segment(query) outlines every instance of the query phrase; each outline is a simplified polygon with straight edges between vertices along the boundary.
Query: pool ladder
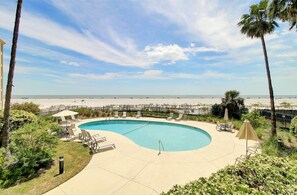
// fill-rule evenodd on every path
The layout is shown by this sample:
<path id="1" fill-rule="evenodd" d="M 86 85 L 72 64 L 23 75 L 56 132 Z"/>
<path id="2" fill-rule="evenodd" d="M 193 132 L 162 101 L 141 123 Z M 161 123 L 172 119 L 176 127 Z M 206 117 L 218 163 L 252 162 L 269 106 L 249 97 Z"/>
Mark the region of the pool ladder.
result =
<path id="1" fill-rule="evenodd" d="M 111 119 L 110 118 L 110 117 L 111 116 L 107 117 L 106 116 L 106 120 L 109 124 Z"/>
<path id="2" fill-rule="evenodd" d="M 161 149 L 163 149 L 164 152 L 164 146 L 161 140 L 159 140 L 158 143 L 159 147 L 159 151 L 158 155 L 162 154 L 161 153 Z"/>

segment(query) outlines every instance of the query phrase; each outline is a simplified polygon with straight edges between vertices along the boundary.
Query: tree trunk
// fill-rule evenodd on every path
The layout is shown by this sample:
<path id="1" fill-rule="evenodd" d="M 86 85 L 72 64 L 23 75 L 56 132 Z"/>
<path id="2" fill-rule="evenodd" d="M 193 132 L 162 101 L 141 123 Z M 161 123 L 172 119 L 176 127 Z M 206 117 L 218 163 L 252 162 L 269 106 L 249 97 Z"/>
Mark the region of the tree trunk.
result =
<path id="1" fill-rule="evenodd" d="M 1 146 L 7 149 L 10 139 L 10 105 L 13 81 L 15 64 L 16 52 L 17 48 L 17 44 L 19 28 L 21 13 L 22 4 L 22 0 L 18 0 L 16 14 L 15 19 L 15 23 L 13 35 L 13 39 L 11 52 L 11 56 L 9 68 L 8 78 L 7 82 L 5 99 L 4 116 L 4 123 L 2 131 L 2 141 Z"/>
<path id="2" fill-rule="evenodd" d="M 265 41 L 264 39 L 264 35 L 262 35 L 261 38 L 262 46 L 264 55 L 266 70 L 268 80 L 269 92 L 270 97 L 271 113 L 271 136 L 275 136 L 277 135 L 276 126 L 276 116 L 275 111 L 274 96 L 272 84 L 270 72 L 268 58 L 266 47 Z"/>

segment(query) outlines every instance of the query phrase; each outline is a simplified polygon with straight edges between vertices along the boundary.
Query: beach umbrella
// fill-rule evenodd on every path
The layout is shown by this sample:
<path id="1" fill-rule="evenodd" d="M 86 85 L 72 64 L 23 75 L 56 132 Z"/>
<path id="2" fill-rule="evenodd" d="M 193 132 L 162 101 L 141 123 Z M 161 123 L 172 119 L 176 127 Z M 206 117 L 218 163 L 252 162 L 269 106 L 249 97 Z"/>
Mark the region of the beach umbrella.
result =
<path id="1" fill-rule="evenodd" d="M 71 116 L 72 119 L 74 119 L 74 115 L 76 115 L 79 113 L 77 112 L 76 112 L 68 110 L 64 110 L 62 111 L 57 113 L 52 116 L 57 117 L 61 117 L 61 120 L 65 122 L 65 120 L 67 125 L 67 122 L 65 118 L 67 116 Z"/>
<path id="2" fill-rule="evenodd" d="M 61 118 L 66 116 L 70 116 L 73 115 L 73 116 L 78 114 L 78 112 L 76 112 L 68 110 L 64 110 L 62 111 L 57 113 L 52 116 L 57 117 L 61 117 Z"/>
<path id="3" fill-rule="evenodd" d="M 239 131 L 236 136 L 237 137 L 240 139 L 246 139 L 246 155 L 247 157 L 248 149 L 248 140 L 250 140 L 259 141 L 259 140 L 256 133 L 253 128 L 249 120 L 245 119 L 245 120 Z"/>
<path id="4" fill-rule="evenodd" d="M 229 109 L 225 108 L 224 119 L 226 121 L 230 120 L 229 119 L 228 114 L 228 110 Z"/>

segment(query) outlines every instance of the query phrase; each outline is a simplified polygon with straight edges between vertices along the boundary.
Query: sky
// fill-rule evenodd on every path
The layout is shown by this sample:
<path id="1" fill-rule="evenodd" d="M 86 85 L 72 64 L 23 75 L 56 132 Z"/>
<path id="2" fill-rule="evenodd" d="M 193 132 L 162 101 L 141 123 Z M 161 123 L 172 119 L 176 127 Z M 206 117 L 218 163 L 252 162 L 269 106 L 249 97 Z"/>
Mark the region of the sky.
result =
<path id="1" fill-rule="evenodd" d="M 250 5 L 259 1 L 228 0 L 224 1 L 218 0 L 124 0 L 24 0 L 19 34 L 14 82 L 13 95 L 192 95 L 222 95 L 228 90 L 237 90 L 243 95 L 268 95 L 268 85 L 261 43 L 260 39 L 250 39 L 240 33 L 240 28 L 237 24 L 243 14 L 248 13 Z M 266 41 L 274 90 L 274 95 L 297 95 L 297 33 L 293 28 L 290 32 L 288 24 L 278 21 L 280 27 L 272 34 L 265 36 Z M 16 6 L 16 0 L 0 0 L 0 38 L 6 42 L 4 49 L 4 87 L 6 86 Z"/>

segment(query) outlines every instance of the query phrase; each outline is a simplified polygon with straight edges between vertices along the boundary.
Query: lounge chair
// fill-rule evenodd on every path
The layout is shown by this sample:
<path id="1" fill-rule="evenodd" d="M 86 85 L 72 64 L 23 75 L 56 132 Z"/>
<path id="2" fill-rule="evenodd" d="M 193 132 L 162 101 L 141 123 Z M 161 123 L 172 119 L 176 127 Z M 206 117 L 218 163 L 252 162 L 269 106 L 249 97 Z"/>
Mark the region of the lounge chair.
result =
<path id="1" fill-rule="evenodd" d="M 244 162 L 244 161 L 249 159 L 250 158 L 250 154 L 246 155 L 242 155 L 236 158 L 234 166 L 235 165 L 238 163 L 243 162 Z"/>
<path id="2" fill-rule="evenodd" d="M 106 137 L 99 136 L 101 135 L 99 134 L 91 135 L 90 132 L 86 131 L 85 131 L 87 135 L 88 139 L 88 141 L 96 140 L 94 141 L 99 142 L 101 142 L 106 141 Z"/>
<path id="3" fill-rule="evenodd" d="M 141 112 L 139 111 L 137 111 L 137 115 L 134 117 L 139 118 L 141 117 Z"/>
<path id="4" fill-rule="evenodd" d="M 252 156 L 257 155 L 258 151 L 259 148 L 261 147 L 259 143 L 256 144 L 252 146 L 248 147 L 247 154 L 248 155 L 241 155 L 241 156 L 236 158 L 235 164 L 240 163 L 238 162 L 242 162 L 249 159 Z"/>
<path id="5" fill-rule="evenodd" d="M 75 134 L 73 130 L 74 129 L 69 128 L 68 130 L 68 134 L 66 138 L 67 141 L 77 140 L 79 138 L 79 134 Z"/>
<path id="6" fill-rule="evenodd" d="M 172 120 L 173 116 L 173 113 L 170 113 L 169 117 L 167 117 L 167 120 Z"/>
<path id="7" fill-rule="evenodd" d="M 231 123 L 227 123 L 225 129 L 227 131 L 229 131 L 233 133 L 235 132 L 233 128 L 233 124 Z"/>
<path id="8" fill-rule="evenodd" d="M 71 115 L 71 120 L 77 122 L 80 120 L 76 119 L 74 115 Z"/>
<path id="9" fill-rule="evenodd" d="M 90 139 L 86 131 L 82 129 L 81 128 L 81 133 L 79 135 L 79 139 L 85 142 L 86 144 L 89 140 L 90 142 Z"/>
<path id="10" fill-rule="evenodd" d="M 99 143 L 95 141 L 92 141 L 90 147 L 93 153 L 95 153 L 102 149 L 111 148 L 113 149 L 116 148 L 114 143 L 110 142 L 103 142 Z"/>
<path id="11" fill-rule="evenodd" d="M 261 146 L 258 142 L 257 144 L 252 145 L 254 146 L 249 146 L 248 149 L 248 153 L 253 154 L 257 154 L 258 152 L 258 148 L 259 150 Z"/>
<path id="12" fill-rule="evenodd" d="M 126 118 L 126 112 L 123 112 L 122 118 Z"/>
<path id="13" fill-rule="evenodd" d="M 220 131 L 218 130 L 223 130 L 223 127 L 221 123 L 220 124 L 218 120 L 216 126 L 216 130 Z"/>
<path id="14" fill-rule="evenodd" d="M 178 118 L 174 119 L 177 121 L 179 121 L 183 118 L 183 114 L 179 114 Z"/>
<path id="15" fill-rule="evenodd" d="M 115 111 L 114 114 L 114 118 L 119 118 L 118 111 Z"/>

